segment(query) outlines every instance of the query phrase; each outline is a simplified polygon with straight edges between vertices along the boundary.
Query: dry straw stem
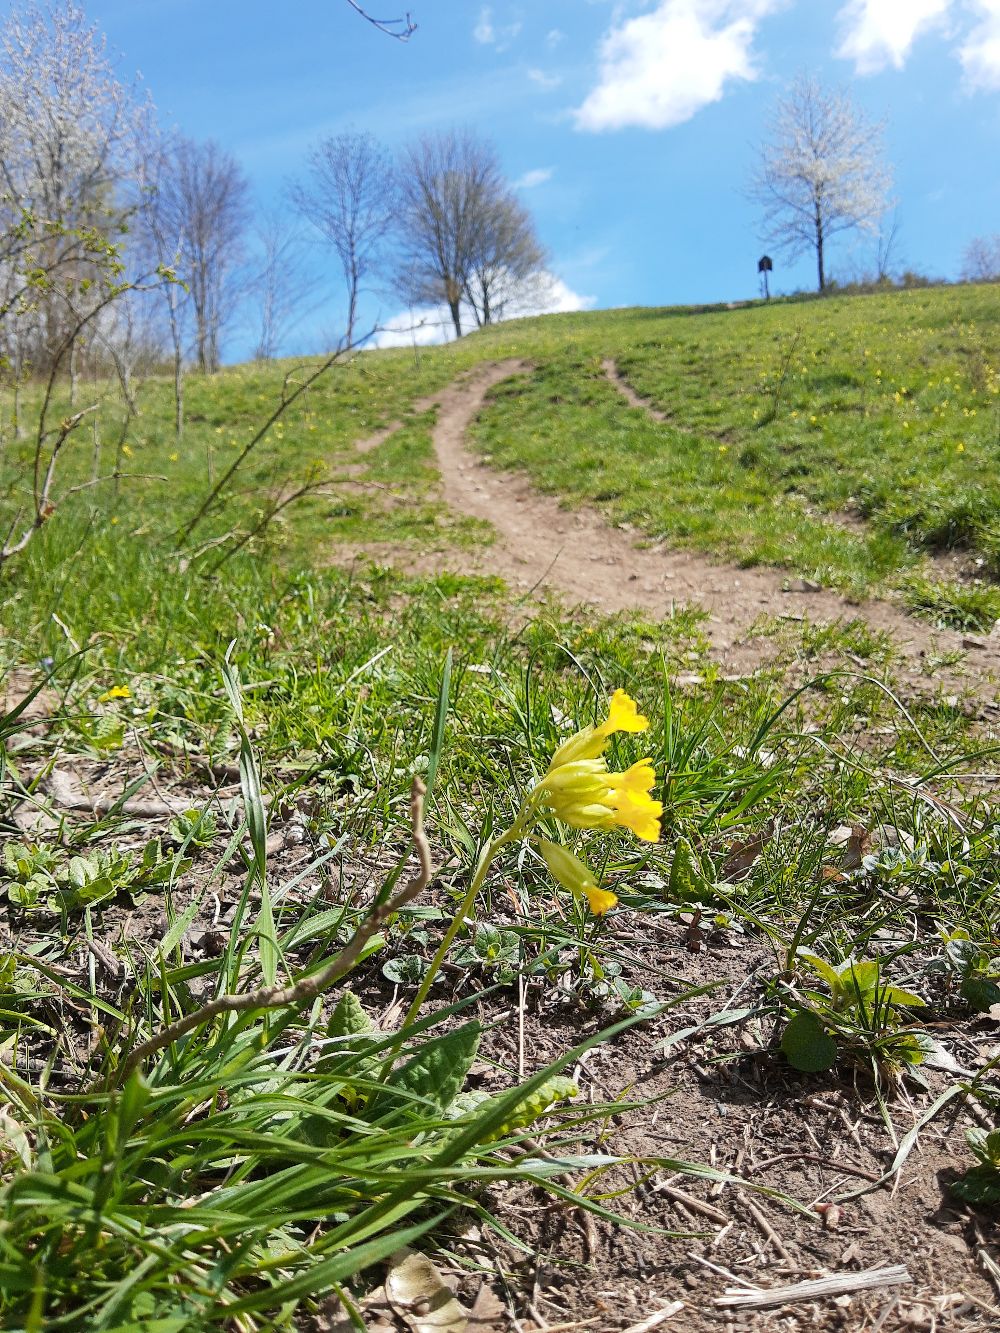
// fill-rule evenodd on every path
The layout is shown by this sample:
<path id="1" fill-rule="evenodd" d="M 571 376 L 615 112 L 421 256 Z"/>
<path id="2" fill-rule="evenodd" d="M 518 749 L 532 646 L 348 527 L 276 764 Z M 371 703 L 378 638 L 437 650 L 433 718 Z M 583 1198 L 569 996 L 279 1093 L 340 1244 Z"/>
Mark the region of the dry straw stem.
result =
<path id="1" fill-rule="evenodd" d="M 799 1301 L 806 1301 L 866 1290 L 877 1289 L 912 1282 L 911 1276 L 904 1265 L 898 1265 L 852 1273 L 840 1273 L 770 1290 L 748 1291 L 727 1291 L 725 1295 L 714 1300 L 717 1306 L 752 1308 L 771 1307 Z"/>
<path id="2" fill-rule="evenodd" d="M 165 1048 L 184 1035 L 221 1014 L 301 1005 L 313 999 L 343 977 L 357 964 L 366 944 L 388 919 L 417 897 L 429 884 L 434 873 L 429 845 L 423 827 L 425 787 L 419 778 L 413 777 L 410 802 L 413 844 L 419 863 L 418 870 L 395 896 L 375 909 L 359 927 L 348 945 L 321 970 L 291 985 L 268 987 L 236 995 L 223 995 L 171 1024 L 136 1047 L 116 1073 L 115 1082 L 121 1083 L 150 1056 Z"/>

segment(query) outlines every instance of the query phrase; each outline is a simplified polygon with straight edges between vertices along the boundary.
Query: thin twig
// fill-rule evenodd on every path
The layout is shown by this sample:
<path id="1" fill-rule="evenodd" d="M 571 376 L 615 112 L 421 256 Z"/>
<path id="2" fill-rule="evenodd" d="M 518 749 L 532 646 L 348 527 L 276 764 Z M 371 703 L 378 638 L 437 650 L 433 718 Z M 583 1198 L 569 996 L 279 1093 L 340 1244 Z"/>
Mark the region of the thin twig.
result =
<path id="1" fill-rule="evenodd" d="M 428 885 L 433 875 L 430 848 L 423 829 L 423 809 L 426 790 L 419 778 L 414 777 L 411 790 L 411 815 L 413 844 L 419 861 L 419 870 L 393 898 L 374 909 L 357 930 L 350 943 L 321 970 L 290 985 L 265 987 L 247 993 L 219 996 L 196 1011 L 179 1019 L 137 1046 L 116 1072 L 114 1082 L 121 1083 L 150 1056 L 170 1045 L 180 1037 L 221 1014 L 299 1005 L 316 997 L 349 972 L 358 962 L 366 945 L 389 918 L 418 896 Z"/>
<path id="2" fill-rule="evenodd" d="M 408 10 L 402 18 L 384 19 L 375 18 L 369 15 L 358 0 L 347 0 L 348 5 L 357 13 L 380 31 L 402 42 L 407 41 L 417 29 L 417 24 L 413 21 Z"/>

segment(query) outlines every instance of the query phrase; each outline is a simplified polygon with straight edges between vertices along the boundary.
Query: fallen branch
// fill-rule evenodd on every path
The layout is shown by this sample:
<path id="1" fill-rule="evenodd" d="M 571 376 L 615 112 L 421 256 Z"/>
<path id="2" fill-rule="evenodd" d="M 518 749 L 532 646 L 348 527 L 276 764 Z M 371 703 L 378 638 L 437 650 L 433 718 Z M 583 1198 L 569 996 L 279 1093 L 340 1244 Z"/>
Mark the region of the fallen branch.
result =
<path id="1" fill-rule="evenodd" d="M 410 800 L 413 844 L 419 861 L 418 871 L 394 897 L 374 909 L 359 927 L 348 945 L 321 970 L 290 985 L 266 987 L 237 995 L 222 995 L 193 1012 L 179 1019 L 137 1046 L 116 1072 L 113 1082 L 121 1083 L 150 1056 L 170 1045 L 182 1036 L 221 1014 L 301 1005 L 313 999 L 349 972 L 358 962 L 366 945 L 388 919 L 417 897 L 428 885 L 433 875 L 430 849 L 423 828 L 423 806 L 426 789 L 418 777 L 413 778 Z"/>

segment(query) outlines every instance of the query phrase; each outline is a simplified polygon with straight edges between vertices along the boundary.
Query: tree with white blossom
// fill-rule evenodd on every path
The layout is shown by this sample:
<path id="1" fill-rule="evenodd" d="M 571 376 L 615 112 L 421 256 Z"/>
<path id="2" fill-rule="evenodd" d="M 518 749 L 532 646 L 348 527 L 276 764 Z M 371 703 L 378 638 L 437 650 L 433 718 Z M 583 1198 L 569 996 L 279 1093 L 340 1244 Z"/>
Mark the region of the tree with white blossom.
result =
<path id="1" fill-rule="evenodd" d="M 762 145 L 751 180 L 750 195 L 763 209 L 762 236 L 791 258 L 811 250 L 815 254 L 819 292 L 826 290 L 828 247 L 832 238 L 841 233 L 858 229 L 874 233 L 890 202 L 891 172 L 884 160 L 882 123 L 870 121 L 844 93 L 824 87 L 814 76 L 800 75 L 787 94 L 777 102 L 768 125 L 768 140 Z"/>

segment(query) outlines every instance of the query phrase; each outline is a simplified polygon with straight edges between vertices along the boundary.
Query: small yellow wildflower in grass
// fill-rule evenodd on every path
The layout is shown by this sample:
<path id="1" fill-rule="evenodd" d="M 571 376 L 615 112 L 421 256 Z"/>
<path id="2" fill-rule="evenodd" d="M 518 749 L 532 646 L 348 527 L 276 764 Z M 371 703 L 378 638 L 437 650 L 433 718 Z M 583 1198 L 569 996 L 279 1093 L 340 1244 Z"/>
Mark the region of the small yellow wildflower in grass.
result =
<path id="1" fill-rule="evenodd" d="M 121 446 L 121 453 L 127 458 L 133 458 L 133 451 L 129 445 L 126 443 Z"/>
<path id="2" fill-rule="evenodd" d="M 480 855 L 468 889 L 421 982 L 402 1025 L 413 1022 L 447 954 L 483 886 L 491 864 L 504 847 L 527 838 L 537 848 L 554 880 L 576 897 L 586 899 L 591 913 L 601 917 L 618 903 L 616 894 L 599 886 L 596 876 L 582 860 L 559 844 L 532 831 L 534 825 L 548 814 L 577 829 L 626 827 L 646 842 L 659 840 L 663 805 L 650 796 L 656 777 L 651 758 L 642 758 L 622 772 L 610 772 L 604 754 L 610 737 L 617 733 L 642 733 L 649 729 L 648 719 L 640 713 L 634 700 L 622 689 L 614 691 L 605 722 L 579 730 L 556 749 L 548 769 L 528 793 L 512 825 L 489 842 Z"/>
<path id="3" fill-rule="evenodd" d="M 128 686 L 117 685 L 99 696 L 98 702 L 105 703 L 117 699 L 128 699 L 132 697 L 131 692 Z"/>
<path id="4" fill-rule="evenodd" d="M 170 462 L 177 462 L 179 459 L 179 452 L 171 452 L 168 457 Z"/>

